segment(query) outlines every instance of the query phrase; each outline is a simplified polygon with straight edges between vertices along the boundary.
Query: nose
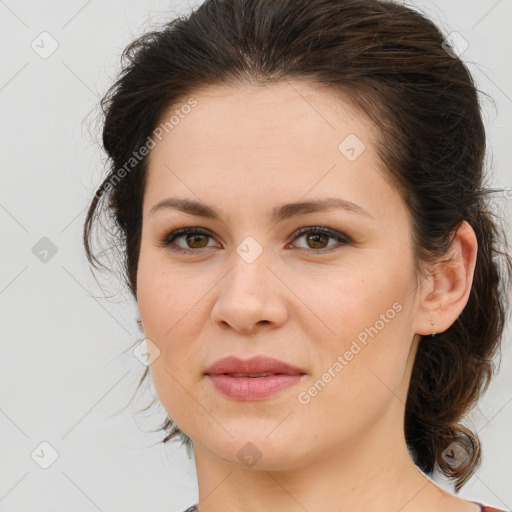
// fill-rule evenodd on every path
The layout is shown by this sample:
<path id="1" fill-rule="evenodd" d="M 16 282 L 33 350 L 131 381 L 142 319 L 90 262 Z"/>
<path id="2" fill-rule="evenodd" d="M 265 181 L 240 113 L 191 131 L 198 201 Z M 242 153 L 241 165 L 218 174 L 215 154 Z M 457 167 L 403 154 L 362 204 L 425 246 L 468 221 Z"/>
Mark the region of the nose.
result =
<path id="1" fill-rule="evenodd" d="M 286 300 L 286 289 L 269 266 L 266 258 L 261 255 L 255 261 L 248 263 L 236 253 L 231 269 L 218 285 L 218 296 L 211 314 L 213 322 L 223 329 L 231 328 L 242 334 L 255 334 L 258 330 L 276 328 L 284 324 L 288 317 L 288 312 Z"/>

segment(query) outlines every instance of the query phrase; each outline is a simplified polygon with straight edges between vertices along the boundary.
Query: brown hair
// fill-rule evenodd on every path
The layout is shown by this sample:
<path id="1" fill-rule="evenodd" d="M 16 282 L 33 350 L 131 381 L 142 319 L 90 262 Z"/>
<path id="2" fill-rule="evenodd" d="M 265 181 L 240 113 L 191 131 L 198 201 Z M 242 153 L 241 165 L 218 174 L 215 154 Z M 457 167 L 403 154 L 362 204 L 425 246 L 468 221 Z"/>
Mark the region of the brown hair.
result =
<path id="1" fill-rule="evenodd" d="M 489 207 L 489 189 L 484 188 L 485 133 L 476 86 L 465 64 L 447 48 L 441 30 L 424 15 L 397 2 L 372 0 L 207 0 L 185 17 L 179 17 L 132 41 L 121 54 L 122 72 L 100 102 L 103 114 L 103 145 L 110 162 L 110 170 L 91 202 L 84 227 L 84 243 L 89 262 L 96 268 L 105 267 L 91 250 L 92 227 L 103 210 L 113 222 L 109 234 L 119 248 L 126 283 L 135 298 L 147 157 L 133 157 L 148 142 L 163 114 L 195 92 L 212 84 L 240 85 L 276 83 L 295 78 L 306 78 L 346 96 L 381 129 L 382 139 L 376 147 L 379 155 L 402 194 L 411 215 L 417 263 L 434 262 L 446 255 L 456 228 L 465 220 L 474 228 L 479 246 L 472 290 L 466 308 L 449 329 L 435 337 L 423 337 L 416 356 L 405 411 L 405 437 L 413 459 L 420 469 L 430 475 L 437 468 L 454 481 L 457 493 L 482 461 L 478 435 L 459 423 L 489 386 L 508 311 L 507 297 L 512 265 L 500 219 Z M 455 440 L 464 447 L 469 456 L 455 467 L 442 458 L 442 452 Z M 162 442 L 178 437 L 190 448 L 191 441 L 168 417 L 161 428 L 169 433 Z M 139 387 L 150 371 L 146 368 Z"/>

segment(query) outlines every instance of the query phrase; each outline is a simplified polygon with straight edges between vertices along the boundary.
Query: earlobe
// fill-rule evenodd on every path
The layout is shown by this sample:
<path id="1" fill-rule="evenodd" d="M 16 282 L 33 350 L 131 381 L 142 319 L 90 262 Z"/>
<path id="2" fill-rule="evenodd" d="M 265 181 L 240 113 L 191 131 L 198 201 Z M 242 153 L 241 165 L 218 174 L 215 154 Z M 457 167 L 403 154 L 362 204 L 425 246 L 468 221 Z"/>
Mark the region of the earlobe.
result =
<path id="1" fill-rule="evenodd" d="M 434 330 L 431 323 L 435 318 L 435 333 L 442 332 L 449 328 L 462 312 L 468 301 L 472 285 L 478 247 L 476 236 L 469 223 L 463 221 L 459 226 L 454 237 L 447 255 L 435 265 L 432 275 L 428 276 L 425 283 L 425 295 L 422 299 L 422 309 L 425 315 L 423 319 L 419 321 L 420 326 L 416 333 L 425 335 L 432 334 Z"/>

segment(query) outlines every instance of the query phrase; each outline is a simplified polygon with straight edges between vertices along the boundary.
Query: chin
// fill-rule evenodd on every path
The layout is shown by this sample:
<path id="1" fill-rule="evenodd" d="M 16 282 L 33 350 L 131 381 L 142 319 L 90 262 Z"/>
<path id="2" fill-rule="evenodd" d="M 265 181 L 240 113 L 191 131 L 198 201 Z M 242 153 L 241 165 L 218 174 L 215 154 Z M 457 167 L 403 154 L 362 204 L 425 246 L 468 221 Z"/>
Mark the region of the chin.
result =
<path id="1" fill-rule="evenodd" d="M 290 436 L 276 437 L 271 441 L 266 432 L 271 432 L 272 428 L 253 436 L 244 434 L 238 435 L 228 429 L 234 437 L 219 439 L 203 442 L 210 452 L 225 463 L 240 469 L 270 471 L 282 471 L 296 469 L 301 455 L 297 453 L 297 447 L 300 441 L 293 441 Z M 287 438 L 287 443 L 283 438 Z"/>

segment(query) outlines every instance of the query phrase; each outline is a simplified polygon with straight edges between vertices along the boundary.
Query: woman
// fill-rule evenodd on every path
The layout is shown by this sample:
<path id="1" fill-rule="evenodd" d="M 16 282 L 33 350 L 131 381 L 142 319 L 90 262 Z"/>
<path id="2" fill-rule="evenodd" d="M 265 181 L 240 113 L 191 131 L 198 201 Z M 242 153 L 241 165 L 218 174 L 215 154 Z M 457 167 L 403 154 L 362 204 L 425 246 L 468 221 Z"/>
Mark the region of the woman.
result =
<path id="1" fill-rule="evenodd" d="M 481 459 L 479 437 L 460 422 L 488 385 L 504 328 L 511 259 L 502 249 L 503 229 L 491 212 L 484 183 L 485 134 L 476 89 L 470 73 L 430 19 L 397 3 L 369 0 L 209 0 L 190 14 L 136 40 L 125 50 L 123 72 L 101 102 L 104 113 L 103 142 L 112 166 L 90 205 L 83 238 L 90 263 L 102 267 L 91 246 L 92 229 L 101 213 L 109 212 L 117 227 L 110 232 L 124 262 L 126 282 L 137 302 L 148 355 L 149 368 L 159 399 L 169 416 L 163 427 L 169 439 L 180 438 L 196 459 L 200 503 L 188 511 L 217 512 L 226 510 L 464 512 L 497 510 L 447 492 L 432 480 L 435 469 L 454 481 L 456 493 L 474 473 Z"/>

